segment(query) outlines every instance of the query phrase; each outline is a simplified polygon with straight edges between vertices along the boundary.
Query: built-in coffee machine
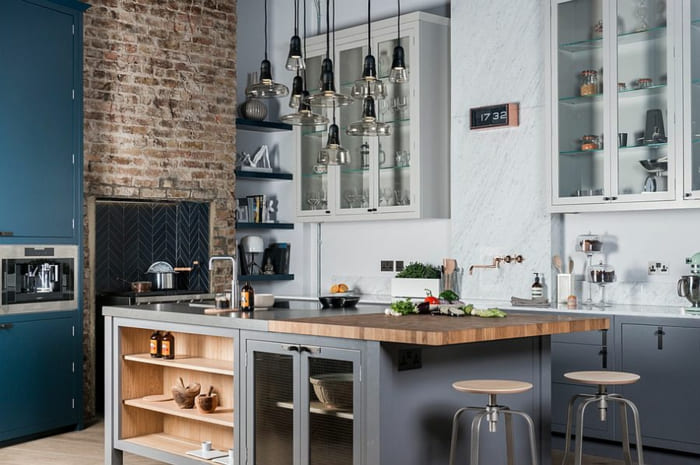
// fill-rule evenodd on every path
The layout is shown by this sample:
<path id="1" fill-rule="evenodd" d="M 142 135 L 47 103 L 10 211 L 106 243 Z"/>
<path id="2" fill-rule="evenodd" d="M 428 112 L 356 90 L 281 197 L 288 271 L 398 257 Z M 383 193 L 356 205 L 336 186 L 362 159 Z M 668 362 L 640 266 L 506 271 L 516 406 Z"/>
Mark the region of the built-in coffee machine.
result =
<path id="1" fill-rule="evenodd" d="M 4 308 L 19 310 L 71 310 L 77 308 L 76 283 L 76 276 L 78 264 L 78 247 L 67 245 L 43 246 L 13 245 L 0 245 L 0 305 Z"/>

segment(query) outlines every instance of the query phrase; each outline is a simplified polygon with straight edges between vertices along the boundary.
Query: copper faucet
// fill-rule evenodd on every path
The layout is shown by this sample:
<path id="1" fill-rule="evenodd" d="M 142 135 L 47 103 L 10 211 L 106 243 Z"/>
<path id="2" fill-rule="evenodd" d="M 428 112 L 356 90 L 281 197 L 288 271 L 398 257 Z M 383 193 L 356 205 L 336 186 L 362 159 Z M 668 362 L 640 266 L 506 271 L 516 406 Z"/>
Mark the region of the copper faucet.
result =
<path id="1" fill-rule="evenodd" d="M 468 270 L 470 275 L 472 275 L 475 268 L 499 268 L 501 263 L 502 262 L 506 263 L 510 263 L 514 262 L 517 263 L 521 263 L 524 261 L 524 257 L 519 254 L 515 255 L 495 256 L 491 265 L 471 265 Z"/>

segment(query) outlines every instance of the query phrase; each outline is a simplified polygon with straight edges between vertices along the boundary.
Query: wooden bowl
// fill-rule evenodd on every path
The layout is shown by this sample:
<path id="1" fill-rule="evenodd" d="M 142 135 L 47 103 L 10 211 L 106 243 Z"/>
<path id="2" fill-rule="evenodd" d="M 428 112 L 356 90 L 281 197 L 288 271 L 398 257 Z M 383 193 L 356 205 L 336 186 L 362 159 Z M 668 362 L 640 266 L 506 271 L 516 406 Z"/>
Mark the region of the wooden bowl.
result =
<path id="1" fill-rule="evenodd" d="M 199 383 L 193 383 L 186 386 L 182 385 L 174 385 L 172 388 L 172 393 L 176 404 L 181 408 L 194 408 L 195 397 L 200 393 L 201 387 Z"/>
<path id="2" fill-rule="evenodd" d="M 200 413 L 206 414 L 214 412 L 218 406 L 218 397 L 216 393 L 209 395 L 205 394 L 201 394 L 196 397 L 196 401 L 197 409 Z"/>

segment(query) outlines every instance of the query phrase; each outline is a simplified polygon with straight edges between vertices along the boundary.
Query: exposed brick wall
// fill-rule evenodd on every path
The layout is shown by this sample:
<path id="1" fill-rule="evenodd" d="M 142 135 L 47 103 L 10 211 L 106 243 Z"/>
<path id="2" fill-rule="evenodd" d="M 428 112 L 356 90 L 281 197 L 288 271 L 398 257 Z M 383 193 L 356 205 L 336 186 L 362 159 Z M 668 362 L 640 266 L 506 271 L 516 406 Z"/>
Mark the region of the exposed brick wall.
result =
<path id="1" fill-rule="evenodd" d="M 236 0 L 90 0 L 92 7 L 85 13 L 84 48 L 84 185 L 86 198 L 93 197 L 163 199 L 211 202 L 212 220 L 211 253 L 231 253 L 235 252 L 234 209 L 234 177 L 236 82 Z M 90 252 L 86 241 L 85 274 L 85 409 L 88 419 L 94 414 L 94 324 L 101 324 L 94 316 L 93 302 L 89 300 Z M 86 239 L 91 227 L 86 213 L 85 224 Z M 223 282 L 231 278 L 221 274 L 214 279 Z"/>

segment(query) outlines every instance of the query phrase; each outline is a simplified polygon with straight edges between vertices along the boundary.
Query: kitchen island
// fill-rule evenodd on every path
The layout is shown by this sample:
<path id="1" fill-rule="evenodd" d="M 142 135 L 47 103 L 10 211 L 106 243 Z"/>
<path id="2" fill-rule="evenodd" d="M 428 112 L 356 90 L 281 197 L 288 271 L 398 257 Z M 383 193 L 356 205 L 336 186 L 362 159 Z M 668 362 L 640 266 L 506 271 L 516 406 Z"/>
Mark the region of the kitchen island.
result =
<path id="1" fill-rule="evenodd" d="M 459 394 L 450 387 L 453 381 L 470 378 L 510 378 L 533 382 L 534 389 L 526 393 L 499 398 L 499 402 L 530 413 L 537 425 L 541 464 L 549 465 L 550 393 L 550 334 L 606 329 L 610 323 L 605 317 L 509 313 L 505 319 L 419 315 L 396 317 L 383 315 L 383 307 L 365 306 L 350 310 L 320 310 L 316 304 L 293 304 L 299 308 L 211 316 L 186 304 L 158 304 L 141 306 L 104 308 L 106 344 L 106 387 L 105 410 L 107 464 L 121 464 L 123 450 L 170 463 L 197 463 L 201 460 L 186 452 L 201 450 L 201 441 L 211 441 L 213 448 L 226 453 L 231 449 L 235 464 L 322 464 L 347 465 L 442 464 L 447 462 L 452 414 L 464 405 L 485 405 L 485 396 Z M 168 394 L 178 378 L 200 383 L 204 391 L 213 386 L 221 405 L 212 415 L 177 407 L 172 400 L 156 401 L 150 396 Z M 150 335 L 156 330 L 171 332 L 175 337 L 175 360 L 151 358 L 148 353 Z M 501 427 L 498 433 L 482 435 L 481 452 L 491 465 L 505 464 Z M 318 399 L 325 393 L 317 385 L 340 373 L 347 377 L 346 389 L 335 390 L 335 399 Z M 526 429 L 516 422 L 516 456 L 527 457 Z M 463 440 L 459 452 L 465 464 L 467 440 Z"/>

